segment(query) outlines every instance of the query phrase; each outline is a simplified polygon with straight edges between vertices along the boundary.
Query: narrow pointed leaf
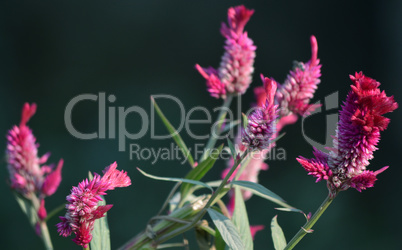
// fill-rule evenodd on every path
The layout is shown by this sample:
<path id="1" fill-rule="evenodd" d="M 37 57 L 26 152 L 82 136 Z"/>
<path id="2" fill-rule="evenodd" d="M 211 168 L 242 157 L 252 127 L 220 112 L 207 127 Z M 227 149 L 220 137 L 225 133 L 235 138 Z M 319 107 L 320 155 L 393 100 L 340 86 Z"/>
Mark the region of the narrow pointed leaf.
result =
<path id="1" fill-rule="evenodd" d="M 223 146 L 222 144 L 218 149 L 212 151 L 204 161 L 203 161 L 197 166 L 190 171 L 185 177 L 185 179 L 198 181 L 199 180 L 212 168 L 219 156 L 222 150 Z M 186 197 L 190 190 L 192 186 L 191 182 L 186 182 L 188 183 L 184 183 L 181 187 L 181 193 L 183 198 Z"/>
<path id="2" fill-rule="evenodd" d="M 228 123 L 225 124 L 223 130 L 222 128 L 222 133 L 224 133 L 229 131 L 233 128 L 240 124 L 242 122 L 239 120 L 238 120 Z"/>
<path id="3" fill-rule="evenodd" d="M 283 250 L 286 246 L 287 245 L 285 237 L 282 229 L 279 225 L 277 221 L 277 216 L 274 216 L 271 222 L 271 229 L 272 237 L 274 245 L 275 250 Z"/>
<path id="4" fill-rule="evenodd" d="M 248 124 L 248 118 L 243 112 L 242 115 L 243 127 L 245 130 Z"/>
<path id="5" fill-rule="evenodd" d="M 211 187 L 208 185 L 202 182 L 194 180 L 185 179 L 181 178 L 165 177 L 160 177 L 149 174 L 138 168 L 136 169 L 143 174 L 143 175 L 152 179 L 165 181 L 180 182 L 189 183 L 202 186 L 207 188 L 213 191 Z"/>
<path id="6" fill-rule="evenodd" d="M 263 186 L 257 183 L 252 182 L 248 181 L 232 181 L 231 184 L 239 186 L 241 189 L 250 191 L 254 194 L 271 201 L 283 207 L 288 207 L 293 208 L 289 205 L 279 196 Z"/>
<path id="7" fill-rule="evenodd" d="M 241 191 L 239 187 L 235 187 L 235 208 L 233 213 L 232 220 L 234 224 L 238 230 L 246 250 L 247 249 L 254 249 L 253 246 L 253 241 L 250 229 L 249 221 L 246 208 Z"/>
<path id="8" fill-rule="evenodd" d="M 188 161 L 191 166 L 194 166 L 194 161 L 192 156 L 186 145 L 181 137 L 174 127 L 171 124 L 164 115 L 159 107 L 156 103 L 153 97 L 151 97 L 151 100 L 154 107 L 157 113 L 166 127 L 172 137 L 181 150 L 184 156 Z"/>
<path id="9" fill-rule="evenodd" d="M 286 133 L 283 133 L 279 135 L 274 139 L 270 142 L 271 144 L 276 142 L 280 139 L 285 136 Z"/>
<path id="10" fill-rule="evenodd" d="M 39 220 L 37 213 L 37 212 L 31 201 L 27 199 L 19 194 L 17 192 L 13 191 L 15 197 L 24 214 L 26 215 L 28 219 L 30 224 L 34 227 Z"/>
<path id="11" fill-rule="evenodd" d="M 90 249 L 95 249 L 110 250 L 111 248 L 110 237 L 110 233 L 107 220 L 107 212 L 104 217 L 95 220 L 94 224 L 94 228 L 92 232 L 93 237 L 90 243 Z M 103 196 L 101 196 L 103 200 L 98 202 L 98 206 L 102 206 L 106 205 L 106 202 Z"/>
<path id="12" fill-rule="evenodd" d="M 243 250 L 245 249 L 238 231 L 234 224 L 226 217 L 213 209 L 210 208 L 207 210 L 211 218 L 221 235 L 223 239 L 230 248 L 236 250 Z"/>
<path id="13" fill-rule="evenodd" d="M 294 212 L 303 213 L 303 214 L 305 213 L 301 210 L 296 208 L 275 208 L 276 210 L 288 212 Z"/>
<path id="14" fill-rule="evenodd" d="M 237 156 L 236 150 L 233 144 L 229 138 L 227 138 L 227 142 L 230 150 L 231 152 L 232 157 L 235 159 L 236 159 L 236 154 Z"/>

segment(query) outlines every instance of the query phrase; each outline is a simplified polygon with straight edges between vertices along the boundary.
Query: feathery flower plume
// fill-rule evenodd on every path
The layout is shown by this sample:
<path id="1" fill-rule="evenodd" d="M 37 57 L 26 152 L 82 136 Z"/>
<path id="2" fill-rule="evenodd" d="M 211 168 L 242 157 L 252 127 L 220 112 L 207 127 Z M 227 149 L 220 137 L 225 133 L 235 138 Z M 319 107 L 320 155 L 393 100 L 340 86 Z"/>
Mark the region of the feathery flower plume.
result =
<path id="1" fill-rule="evenodd" d="M 28 199 L 32 198 L 33 195 L 37 195 L 41 198 L 52 195 L 57 189 L 61 180 L 61 170 L 63 163 L 61 159 L 55 171 L 51 166 L 44 165 L 46 162 L 50 154 L 48 153 L 40 158 L 38 157 L 37 153 L 39 145 L 36 143 L 36 139 L 27 124 L 28 120 L 36 113 L 36 104 L 31 104 L 25 103 L 22 112 L 21 122 L 20 122 L 19 126 L 15 126 L 8 132 L 7 139 L 6 157 L 10 180 L 11 187 L 16 191 Z"/>
<path id="2" fill-rule="evenodd" d="M 253 67 L 256 47 L 248 36 L 247 32 L 244 32 L 244 28 L 254 11 L 255 10 L 249 10 L 242 5 L 235 7 L 229 8 L 228 13 L 228 24 L 222 23 L 221 29 L 221 33 L 226 39 L 225 45 L 224 47 L 225 51 L 218 69 L 217 70 L 211 67 L 207 68 L 203 68 L 197 64 L 196 68 L 199 72 L 206 80 L 207 89 L 213 97 L 225 99 L 227 94 L 231 94 L 238 93 L 243 94 L 249 86 L 252 80 Z"/>
<path id="3" fill-rule="evenodd" d="M 369 164 L 369 160 L 373 158 L 373 154 L 380 139 L 380 132 L 386 129 L 391 119 L 381 116 L 396 109 L 398 105 L 394 100 L 393 96 L 387 97 L 384 91 L 381 92 L 379 88 L 380 83 L 375 80 L 365 76 L 362 72 L 350 77 L 353 83 L 352 88 L 343 104 L 340 114 L 340 118 L 333 142 L 334 146 L 328 154 L 315 149 L 314 154 L 316 158 L 308 159 L 300 156 L 297 160 L 309 173 L 317 178 L 317 182 L 321 180 L 326 180 L 331 195 L 335 196 L 337 192 L 345 190 L 351 187 L 356 189 L 360 192 L 365 189 L 373 186 L 377 175 L 389 167 L 384 167 L 376 171 L 370 171 L 365 169 Z"/>
<path id="4" fill-rule="evenodd" d="M 320 61 L 317 57 L 318 49 L 317 41 L 314 35 L 310 38 L 312 54 L 311 58 L 307 63 L 295 62 L 293 70 L 289 72 L 289 74 L 283 85 L 279 86 L 276 96 L 277 101 L 281 109 L 281 117 L 293 114 L 305 115 L 316 109 L 320 105 L 309 104 L 310 100 L 313 96 L 318 84 L 320 83 L 321 69 Z"/>
<path id="5" fill-rule="evenodd" d="M 274 99 L 277 87 L 277 83 L 269 78 L 261 76 L 263 81 L 266 94 L 266 101 L 263 107 L 258 107 L 249 115 L 247 127 L 243 130 L 242 137 L 242 143 L 250 149 L 253 150 L 263 150 L 268 148 L 271 142 L 274 138 L 276 134 L 275 127 L 275 123 L 278 116 L 278 105 L 275 105 L 275 101 Z"/>
<path id="6" fill-rule="evenodd" d="M 69 203 L 65 205 L 67 210 L 65 216 L 60 216 L 61 222 L 56 225 L 58 229 L 59 234 L 65 237 L 69 236 L 73 231 L 76 236 L 73 240 L 77 245 L 80 245 L 86 248 L 92 239 L 92 232 L 95 220 L 105 216 L 105 214 L 113 205 L 98 206 L 98 202 L 102 200 L 101 195 L 106 195 L 106 190 L 112 190 L 117 187 L 126 187 L 131 185 L 131 179 L 128 177 L 126 172 L 117 170 L 117 165 L 116 162 L 103 169 L 103 177 L 95 173 L 93 179 L 91 180 L 86 179 L 80 183 L 79 183 L 77 187 L 73 187 L 70 195 L 68 195 L 66 199 Z"/>

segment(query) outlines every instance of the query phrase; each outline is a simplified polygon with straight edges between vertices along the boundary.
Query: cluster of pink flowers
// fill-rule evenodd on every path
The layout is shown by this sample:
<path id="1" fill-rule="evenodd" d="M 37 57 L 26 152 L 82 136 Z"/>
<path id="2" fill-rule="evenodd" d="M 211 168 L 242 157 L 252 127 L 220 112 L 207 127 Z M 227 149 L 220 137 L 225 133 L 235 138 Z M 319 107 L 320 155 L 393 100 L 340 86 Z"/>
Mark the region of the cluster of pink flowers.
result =
<path id="1" fill-rule="evenodd" d="M 222 23 L 221 34 L 226 38 L 225 47 L 225 52 L 222 58 L 219 68 L 215 69 L 211 67 L 203 68 L 197 64 L 196 68 L 199 72 L 206 80 L 207 89 L 213 97 L 225 99 L 227 94 L 245 93 L 252 80 L 253 67 L 256 47 L 253 45 L 253 41 L 249 38 L 247 32 L 244 32 L 244 28 L 254 11 L 248 9 L 243 6 L 239 6 L 228 9 L 228 24 Z"/>
<path id="2" fill-rule="evenodd" d="M 311 159 L 300 157 L 297 160 L 309 173 L 317 178 L 317 182 L 321 180 L 326 180 L 330 194 L 334 196 L 337 192 L 345 190 L 351 187 L 360 191 L 373 186 L 377 175 L 385 170 L 388 167 L 384 167 L 377 171 L 370 171 L 366 169 L 380 139 L 380 132 L 386 129 L 390 120 L 383 115 L 396 109 L 398 105 L 394 100 L 393 96 L 387 97 L 384 91 L 381 92 L 379 88 L 380 83 L 364 75 L 360 72 L 350 77 L 353 83 L 352 89 L 349 93 L 340 113 L 340 119 L 338 123 L 338 127 L 333 142 L 334 146 L 328 154 L 315 149 L 315 158 Z"/>
<path id="3" fill-rule="evenodd" d="M 254 88 L 254 92 L 256 100 L 255 110 L 248 118 L 249 123 L 246 129 L 242 131 L 242 138 L 237 140 L 236 144 L 241 153 L 248 149 L 254 151 L 244 170 L 239 176 L 239 180 L 258 182 L 258 175 L 261 170 L 267 170 L 268 166 L 264 161 L 266 156 L 275 145 L 273 141 L 284 126 L 295 123 L 298 119 L 298 115 L 306 115 L 320 105 L 309 104 L 320 81 L 320 72 L 321 66 L 317 57 L 318 50 L 317 39 L 312 35 L 310 39 L 312 54 L 311 59 L 305 63 L 298 62 L 293 70 L 289 74 L 283 85 L 281 85 L 272 79 L 262 77 L 264 86 Z M 233 213 L 234 205 L 234 197 L 231 192 L 228 206 L 228 210 Z M 233 164 L 233 158 L 228 163 L 227 167 L 222 173 L 222 178 L 224 178 Z M 254 234 L 258 231 L 263 229 L 263 226 L 251 226 L 251 230 Z M 243 198 L 246 200 L 252 196 L 252 192 L 243 191 Z M 232 180 L 237 173 L 237 169 L 230 178 Z"/>
<path id="4" fill-rule="evenodd" d="M 114 163 L 104 169 L 102 177 L 95 173 L 94 178 L 91 180 L 86 179 L 80 183 L 79 183 L 77 187 L 73 187 L 70 195 L 65 199 L 69 202 L 66 205 L 67 212 L 64 216 L 60 216 L 61 222 L 57 224 L 58 232 L 65 237 L 70 236 L 73 231 L 76 236 L 73 241 L 77 244 L 86 248 L 92 239 L 92 231 L 94 227 L 95 220 L 103 217 L 108 210 L 110 210 L 113 205 L 98 206 L 98 202 L 102 200 L 101 195 L 106 195 L 106 190 L 112 190 L 117 187 L 126 187 L 131 185 L 131 179 L 128 177 L 126 172 L 117 170 L 117 164 Z"/>
<path id="5" fill-rule="evenodd" d="M 304 115 L 314 110 L 319 105 L 311 105 L 310 101 L 320 80 L 320 70 L 321 66 L 317 57 L 318 49 L 316 37 L 310 36 L 312 54 L 311 59 L 306 63 L 297 63 L 298 67 L 291 71 L 284 84 L 282 85 L 269 78 L 262 78 L 264 86 L 254 88 L 256 103 L 255 107 L 256 111 L 248 118 L 250 123 L 247 129 L 242 131 L 242 139 L 237 139 L 236 144 L 241 153 L 248 149 L 259 149 L 259 151 L 255 151 L 251 159 L 245 169 L 240 175 L 239 180 L 243 180 L 257 182 L 259 171 L 268 169 L 268 165 L 264 161 L 266 156 L 275 144 L 273 141 L 284 126 L 294 123 L 298 120 L 299 115 Z M 259 117 L 263 118 L 263 113 L 270 104 L 271 119 L 267 120 L 259 119 Z M 224 177 L 234 163 L 232 158 L 228 165 L 228 168 L 223 171 L 222 176 Z M 245 201 L 251 197 L 251 192 L 243 192 L 243 196 Z M 269 82 L 270 86 L 278 86 L 276 91 L 266 89 Z M 266 124 L 270 124 L 269 128 L 264 126 L 264 130 L 258 126 L 259 123 Z M 251 145 L 261 143 L 260 147 L 255 148 Z M 273 112 L 274 107 L 280 111 Z M 234 201 L 230 200 L 229 207 Z"/>
<path id="6" fill-rule="evenodd" d="M 46 216 L 46 210 L 44 206 L 44 198 L 55 193 L 61 181 L 61 171 L 63 164 L 63 160 L 60 160 L 57 166 L 49 165 L 45 165 L 50 154 L 48 153 L 39 158 L 38 155 L 38 149 L 39 145 L 36 143 L 36 139 L 31 130 L 27 125 L 27 123 L 36 111 L 36 104 L 31 104 L 25 103 L 23 107 L 21 121 L 19 126 L 14 125 L 7 135 L 7 144 L 6 151 L 7 167 L 9 172 L 10 184 L 13 189 L 21 195 L 30 200 L 35 196 L 40 199 L 40 208 L 37 208 L 40 219 L 44 219 Z"/>

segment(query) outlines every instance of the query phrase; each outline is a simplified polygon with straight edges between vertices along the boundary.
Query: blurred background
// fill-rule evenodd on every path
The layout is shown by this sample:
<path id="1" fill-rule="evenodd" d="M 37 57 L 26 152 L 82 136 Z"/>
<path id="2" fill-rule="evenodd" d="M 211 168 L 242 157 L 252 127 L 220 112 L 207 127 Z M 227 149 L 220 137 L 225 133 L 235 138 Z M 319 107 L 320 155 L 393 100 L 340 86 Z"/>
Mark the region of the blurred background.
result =
<path id="1" fill-rule="evenodd" d="M 262 72 L 282 83 L 295 60 L 306 62 L 310 57 L 309 37 L 313 34 L 317 37 L 322 68 L 322 78 L 314 100 L 323 102 L 327 95 L 339 90 L 339 101 L 345 100 L 350 84 L 349 75 L 359 70 L 383 83 L 380 87 L 402 104 L 402 1 L 397 1 L 222 1 L 151 1 L 33 1 L 4 1 L 0 3 L 0 115 L 0 134 L 5 135 L 12 125 L 19 123 L 23 102 L 37 102 L 38 111 L 29 124 L 40 144 L 39 153 L 52 152 L 49 163 L 64 158 L 63 180 L 56 194 L 46 199 L 46 206 L 49 211 L 63 203 L 71 188 L 87 176 L 88 171 L 101 172 L 104 167 L 117 160 L 119 168 L 127 171 L 133 182 L 131 187 L 110 191 L 105 199 L 114 206 L 108 214 L 113 250 L 144 229 L 149 218 L 156 214 L 173 184 L 147 179 L 138 173 L 136 166 L 154 175 L 183 177 L 191 167 L 176 161 L 160 161 L 155 164 L 144 160 L 130 159 L 129 143 L 156 149 L 169 147 L 173 140 L 152 140 L 149 131 L 139 140 L 127 140 L 125 152 L 119 152 L 117 138 L 78 140 L 67 131 L 64 121 L 65 108 L 71 99 L 82 94 L 97 95 L 101 92 L 117 97 L 114 103 L 106 102 L 106 108 L 138 106 L 150 114 L 150 94 L 168 94 L 179 98 L 187 111 L 196 106 L 202 106 L 210 110 L 221 105 L 221 101 L 210 97 L 205 88 L 205 81 L 194 69 L 195 64 L 218 67 L 222 53 L 224 40 L 219 31 L 221 22 L 226 20 L 227 8 L 241 4 L 256 10 L 246 28 L 257 47 L 254 81 L 242 99 L 242 111 L 247 110 L 254 99 L 252 88 L 261 85 L 258 75 Z M 375 187 L 360 193 L 352 189 L 339 195 L 314 228 L 314 233 L 304 238 L 299 245 L 298 249 L 398 249 L 402 219 L 400 215 L 401 197 L 400 177 L 402 172 L 399 158 L 402 120 L 400 108 L 387 116 L 391 118 L 389 129 L 382 133 L 382 138 L 369 168 L 374 170 L 389 165 L 389 169 L 380 175 Z M 260 183 L 280 195 L 291 204 L 307 212 L 314 212 L 326 196 L 327 191 L 325 182 L 316 183 L 294 159 L 298 156 L 312 157 L 312 148 L 303 137 L 300 120 L 295 124 L 285 128 L 286 136 L 278 142 L 278 146 L 286 150 L 286 160 L 272 160 L 267 162 L 270 168 L 259 175 Z M 2 249 L 42 249 L 42 243 L 29 225 L 7 185 L 8 174 L 4 157 L 0 173 L 0 192 L 3 198 L 0 213 Z M 247 203 L 251 224 L 263 224 L 266 228 L 255 236 L 255 249 L 273 249 L 269 227 L 272 217 L 277 215 L 288 241 L 304 223 L 303 215 L 275 211 L 273 203 L 253 196 Z M 74 126 L 83 133 L 98 132 L 98 102 L 84 101 L 74 107 L 72 118 Z M 335 109 L 309 117 L 304 123 L 307 136 L 321 143 L 325 143 L 326 115 L 335 114 Z M 60 221 L 55 216 L 48 224 L 55 249 L 80 249 L 68 238 L 58 237 L 55 226 Z M 180 124 L 179 108 L 167 100 L 160 100 L 159 105 L 175 127 Z M 141 127 L 141 116 L 131 113 L 126 120 L 127 130 L 135 134 Z M 220 160 L 205 180 L 217 180 L 226 163 Z M 183 132 L 182 137 L 191 148 L 206 141 L 195 139 Z M 208 134 L 209 124 L 191 126 L 195 134 Z M 165 129 L 156 117 L 155 130 L 157 134 L 165 134 Z M 0 151 L 4 153 L 6 140 L 4 136 Z M 202 113 L 194 113 L 193 117 L 206 118 Z M 186 237 L 193 238 L 193 232 L 187 232 Z M 198 249 L 194 241 L 190 249 Z"/>

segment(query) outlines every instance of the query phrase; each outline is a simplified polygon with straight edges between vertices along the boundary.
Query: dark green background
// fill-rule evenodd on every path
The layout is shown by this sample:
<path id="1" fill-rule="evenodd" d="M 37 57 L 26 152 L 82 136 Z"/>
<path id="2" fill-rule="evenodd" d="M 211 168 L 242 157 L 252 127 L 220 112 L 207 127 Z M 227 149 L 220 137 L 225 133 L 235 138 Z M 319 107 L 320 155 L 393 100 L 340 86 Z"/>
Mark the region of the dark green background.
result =
<path id="1" fill-rule="evenodd" d="M 21 108 L 24 102 L 36 102 L 39 110 L 30 123 L 40 145 L 39 154 L 51 151 L 50 163 L 64 158 L 63 180 L 56 194 L 46 199 L 48 211 L 63 203 L 71 188 L 84 178 L 89 170 L 100 173 L 103 168 L 114 161 L 118 162 L 119 168 L 127 170 L 133 182 L 133 186 L 108 192 L 106 199 L 114 206 L 108 214 L 111 233 L 112 247 L 116 248 L 144 228 L 148 219 L 157 212 L 172 184 L 146 179 L 136 171 L 135 166 L 160 176 L 183 176 L 190 168 L 175 161 L 160 162 L 154 165 L 146 161 L 129 160 L 129 152 L 118 152 L 117 139 L 79 140 L 68 133 L 64 124 L 64 111 L 68 102 L 78 94 L 103 92 L 117 96 L 114 106 L 129 107 L 137 105 L 150 112 L 150 94 L 170 94 L 180 99 L 187 109 L 200 105 L 211 110 L 220 105 L 221 101 L 208 97 L 202 77 L 194 70 L 194 64 L 218 66 L 224 41 L 219 32 L 220 23 L 226 20 L 227 7 L 243 3 L 256 10 L 246 29 L 258 48 L 255 66 L 255 76 L 251 88 L 261 84 L 258 75 L 264 73 L 282 82 L 294 60 L 307 61 L 310 56 L 309 36 L 313 33 L 317 37 L 322 68 L 322 81 L 314 99 L 323 101 L 324 97 L 336 91 L 340 92 L 340 100 L 344 100 L 350 85 L 348 75 L 360 70 L 381 82 L 384 90 L 401 102 L 402 36 L 402 1 L 251 1 L 130 1 L 2 1 L 0 8 L 0 134 L 5 135 L 12 125 L 19 123 Z M 341 193 L 314 228 L 314 233 L 306 237 L 299 245 L 299 249 L 397 249 L 401 234 L 400 141 L 401 114 L 400 109 L 388 115 L 393 120 L 384 134 L 369 168 L 376 169 L 389 165 L 389 169 L 380 175 L 375 187 L 360 193 L 354 190 Z M 277 145 L 286 149 L 287 161 L 269 161 L 270 170 L 260 174 L 260 182 L 300 209 L 314 212 L 327 193 L 325 183 L 316 184 L 297 163 L 295 159 L 298 155 L 312 157 L 312 147 L 302 138 L 300 122 L 284 130 L 288 133 Z M 1 226 L 0 243 L 2 249 L 42 249 L 42 243 L 36 236 L 19 208 L 6 183 L 8 175 L 4 161 L 0 169 L 2 198 L 0 217 Z M 288 241 L 304 222 L 302 215 L 275 211 L 268 201 L 254 197 L 247 202 L 251 224 L 264 224 L 267 229 L 258 233 L 255 240 L 256 249 L 273 249 L 269 227 L 271 219 L 277 214 Z M 74 125 L 83 132 L 92 132 L 98 129 L 98 115 L 96 103 L 88 101 L 77 106 L 73 114 Z M 326 112 L 306 120 L 307 135 L 324 143 Z M 68 238 L 58 237 L 54 226 L 59 220 L 54 218 L 48 222 L 55 249 L 80 249 Z M 169 147 L 171 140 L 151 141 L 148 133 L 140 140 L 127 143 L 137 143 L 144 147 Z M 176 107 L 167 102 L 161 102 L 161 107 L 173 124 L 177 125 L 179 117 Z M 139 116 L 132 115 L 127 118 L 127 126 L 131 132 L 139 131 Z M 217 179 L 225 164 L 219 161 L 206 179 Z M 243 110 L 247 109 L 254 98 L 250 88 L 243 98 Z M 194 140 L 184 133 L 183 137 L 189 147 L 206 142 Z M 196 125 L 193 130 L 201 135 L 208 132 L 209 126 Z M 158 133 L 163 133 L 164 129 L 156 119 Z M 5 151 L 5 137 L 0 148 Z M 198 249 L 192 242 L 191 249 Z"/>

